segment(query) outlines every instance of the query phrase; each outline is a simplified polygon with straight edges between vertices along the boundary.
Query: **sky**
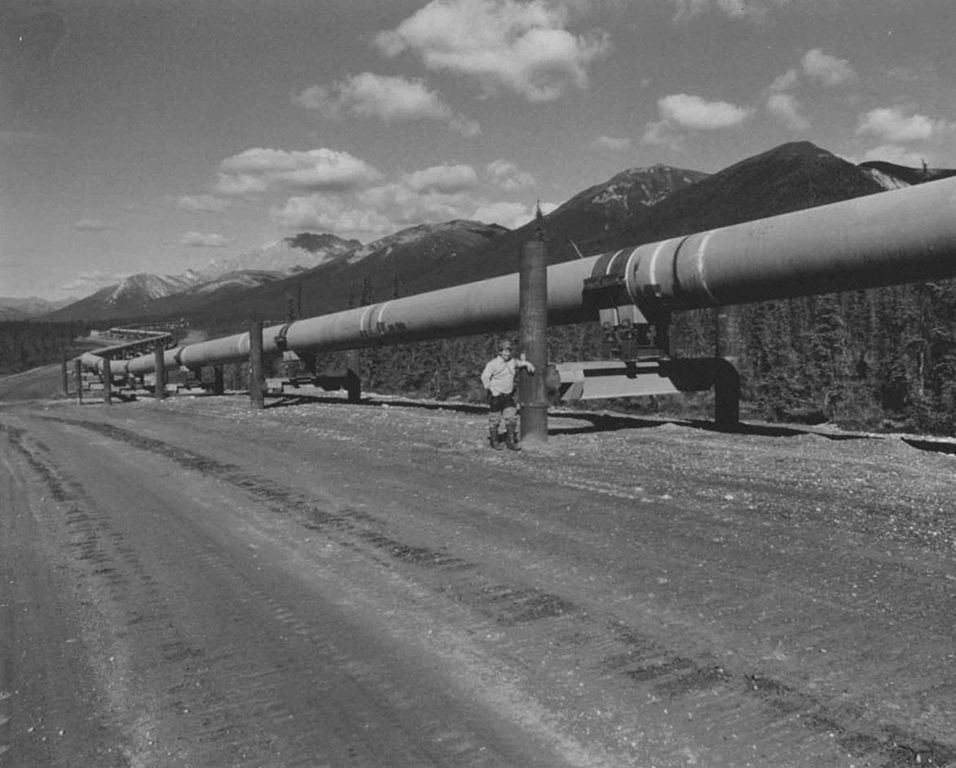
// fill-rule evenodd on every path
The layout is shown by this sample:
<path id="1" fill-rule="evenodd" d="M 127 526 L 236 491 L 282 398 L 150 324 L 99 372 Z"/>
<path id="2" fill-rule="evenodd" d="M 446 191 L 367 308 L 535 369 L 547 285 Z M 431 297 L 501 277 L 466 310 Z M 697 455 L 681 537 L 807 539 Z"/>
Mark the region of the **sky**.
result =
<path id="1" fill-rule="evenodd" d="M 516 227 L 530 219 L 538 202 L 546 212 L 584 189 L 628 168 L 665 164 L 709 173 L 788 141 L 808 140 L 853 162 L 878 159 L 914 166 L 956 167 L 956 3 L 949 0 L 203 0 L 0 0 L 0 297 L 79 298 L 138 271 L 171 275 L 243 254 L 306 230 L 369 242 L 407 227 L 462 218 Z"/>

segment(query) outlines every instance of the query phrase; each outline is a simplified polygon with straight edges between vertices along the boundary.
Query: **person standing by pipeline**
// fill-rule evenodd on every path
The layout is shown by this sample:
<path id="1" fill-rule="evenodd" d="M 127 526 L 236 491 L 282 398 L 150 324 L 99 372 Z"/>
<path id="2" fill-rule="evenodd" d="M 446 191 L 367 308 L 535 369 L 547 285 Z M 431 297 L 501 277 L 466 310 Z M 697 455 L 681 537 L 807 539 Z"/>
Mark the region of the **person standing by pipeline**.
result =
<path id="1" fill-rule="evenodd" d="M 514 396 L 516 368 L 524 368 L 533 375 L 536 367 L 525 359 L 513 359 L 513 350 L 511 342 L 504 340 L 498 344 L 498 355 L 487 363 L 481 375 L 481 382 L 488 394 L 489 410 L 489 445 L 496 450 L 502 450 L 499 435 L 499 429 L 502 419 L 505 424 L 505 439 L 508 448 L 515 451 L 520 450 L 517 432 L 518 414 Z"/>

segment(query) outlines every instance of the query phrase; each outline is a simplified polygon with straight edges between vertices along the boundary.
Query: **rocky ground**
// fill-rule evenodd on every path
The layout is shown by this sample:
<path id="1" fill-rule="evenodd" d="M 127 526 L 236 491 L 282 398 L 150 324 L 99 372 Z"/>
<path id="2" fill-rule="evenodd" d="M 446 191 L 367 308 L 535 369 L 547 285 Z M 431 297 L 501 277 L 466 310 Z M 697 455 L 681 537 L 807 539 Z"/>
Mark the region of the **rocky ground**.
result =
<path id="1" fill-rule="evenodd" d="M 514 453 L 487 448 L 483 411 L 467 406 L 370 397 L 357 406 L 332 398 L 274 399 L 260 412 L 238 395 L 104 405 L 37 400 L 0 405 L 0 766 L 385 766 L 956 766 L 956 516 L 956 457 L 943 441 L 749 425 L 732 434 L 691 422 L 646 420 L 606 414 L 552 413 L 548 444 Z"/>

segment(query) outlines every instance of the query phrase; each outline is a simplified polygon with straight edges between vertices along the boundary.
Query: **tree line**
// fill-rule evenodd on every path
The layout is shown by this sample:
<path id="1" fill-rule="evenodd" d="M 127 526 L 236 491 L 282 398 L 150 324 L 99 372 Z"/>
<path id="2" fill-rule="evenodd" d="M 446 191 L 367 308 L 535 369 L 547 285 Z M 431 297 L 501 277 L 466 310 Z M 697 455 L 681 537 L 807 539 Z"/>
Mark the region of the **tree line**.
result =
<path id="1" fill-rule="evenodd" d="M 942 434 L 956 433 L 956 281 L 940 281 L 737 306 L 722 312 L 730 317 L 719 329 L 716 309 L 675 313 L 670 333 L 672 354 L 683 357 L 712 356 L 717 348 L 734 356 L 742 378 L 742 417 L 782 422 L 830 422 L 850 428 L 889 429 Z M 319 355 L 318 368 L 342 370 L 356 365 L 365 391 L 480 403 L 485 399 L 477 376 L 494 353 L 498 335 L 480 335 Z M 89 323 L 0 322 L 0 374 L 14 373 L 80 353 L 74 341 L 89 334 Z M 602 332 L 596 323 L 549 328 L 549 358 L 555 362 L 601 359 L 604 355 Z M 591 403 L 588 407 L 612 407 L 647 413 L 711 417 L 712 395 L 658 397 L 613 403 Z M 198 320 L 210 338 L 248 330 L 248 321 L 230 316 Z M 362 306 L 379 300 L 369 278 L 348 303 Z M 228 366 L 226 385 L 241 389 L 248 381 L 242 366 Z M 398 275 L 382 293 L 398 297 L 404 288 Z M 273 374 L 283 373 L 277 360 Z"/>
<path id="2" fill-rule="evenodd" d="M 67 323 L 36 321 L 0 321 L 0 375 L 6 375 L 23 371 L 36 367 L 60 361 L 64 354 L 69 357 L 76 356 L 81 348 L 77 341 L 88 335 L 90 328 L 88 323 L 71 322 Z"/>
<path id="3" fill-rule="evenodd" d="M 781 422 L 831 422 L 848 428 L 900 430 L 944 434 L 956 433 L 956 281 L 941 281 L 743 305 L 719 310 L 730 318 L 724 322 L 714 309 L 675 313 L 670 331 L 672 355 L 682 357 L 713 356 L 717 349 L 734 357 L 742 378 L 742 413 L 744 417 Z M 484 396 L 477 378 L 485 362 L 494 355 L 498 336 L 490 334 L 362 350 L 358 358 L 363 387 L 372 391 L 444 399 L 457 398 L 480 403 Z M 603 337 L 597 323 L 549 328 L 549 359 L 555 362 L 601 359 L 604 355 Z M 712 395 L 644 398 L 612 405 L 642 412 L 707 417 L 712 415 Z M 349 361 L 343 354 L 328 357 L 332 367 L 344 367 Z M 606 408 L 610 403 L 591 403 L 591 407 Z"/>

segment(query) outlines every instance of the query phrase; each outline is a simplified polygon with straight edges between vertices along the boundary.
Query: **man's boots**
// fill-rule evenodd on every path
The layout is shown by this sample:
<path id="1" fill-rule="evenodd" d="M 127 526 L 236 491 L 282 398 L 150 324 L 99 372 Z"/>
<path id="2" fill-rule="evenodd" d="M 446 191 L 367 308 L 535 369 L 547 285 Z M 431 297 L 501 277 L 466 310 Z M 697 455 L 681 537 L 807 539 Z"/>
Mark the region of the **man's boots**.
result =
<path id="1" fill-rule="evenodd" d="M 498 432 L 498 428 L 495 426 L 489 426 L 489 443 L 491 448 L 497 450 L 501 450 L 504 448 L 499 441 Z"/>
<path id="2" fill-rule="evenodd" d="M 520 451 L 521 447 L 518 441 L 516 425 L 506 425 L 506 444 L 509 449 L 515 451 Z"/>

